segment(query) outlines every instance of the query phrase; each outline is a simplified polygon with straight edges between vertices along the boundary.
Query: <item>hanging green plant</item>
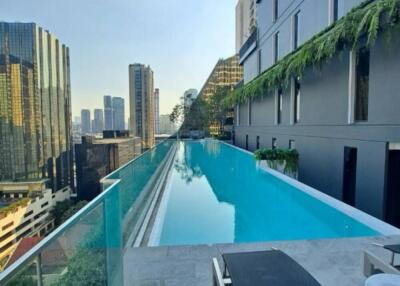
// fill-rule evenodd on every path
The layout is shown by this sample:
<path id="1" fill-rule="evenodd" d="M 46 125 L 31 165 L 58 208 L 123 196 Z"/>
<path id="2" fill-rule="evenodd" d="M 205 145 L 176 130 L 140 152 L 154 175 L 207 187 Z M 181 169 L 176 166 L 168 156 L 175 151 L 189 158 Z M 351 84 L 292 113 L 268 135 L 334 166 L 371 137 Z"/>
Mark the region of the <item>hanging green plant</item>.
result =
<path id="1" fill-rule="evenodd" d="M 232 91 L 224 100 L 224 104 L 230 107 L 247 101 L 265 96 L 268 92 L 272 92 L 276 87 L 281 86 L 285 87 L 289 84 L 292 77 L 301 77 L 308 66 L 319 65 L 335 56 L 338 51 L 346 48 L 356 49 L 362 36 L 366 35 L 367 39 L 367 45 L 372 46 L 375 42 L 377 38 L 379 30 L 385 30 L 399 24 L 400 12 L 400 0 L 369 0 L 354 8 L 350 12 L 335 23 L 316 35 L 297 49 L 283 58 L 256 78 L 245 85 Z"/>

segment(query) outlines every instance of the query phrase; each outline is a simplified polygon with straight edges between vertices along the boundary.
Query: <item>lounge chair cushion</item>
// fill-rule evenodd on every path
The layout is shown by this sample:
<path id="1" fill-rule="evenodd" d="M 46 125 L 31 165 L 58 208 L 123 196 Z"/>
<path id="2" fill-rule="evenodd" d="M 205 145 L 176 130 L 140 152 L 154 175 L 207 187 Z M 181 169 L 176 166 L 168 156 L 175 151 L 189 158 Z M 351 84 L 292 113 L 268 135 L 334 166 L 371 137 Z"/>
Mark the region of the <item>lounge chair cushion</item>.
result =
<path id="1" fill-rule="evenodd" d="M 290 257 L 281 251 L 277 250 L 270 251 L 252 252 L 225 254 L 223 255 L 233 286 L 253 286 L 262 285 L 285 286 L 293 286 L 297 285 L 308 286 L 318 286 L 320 285 L 306 270 Z"/>
<path id="2" fill-rule="evenodd" d="M 366 281 L 365 286 L 400 286 L 400 275 L 390 274 L 379 274 L 369 277 Z"/>

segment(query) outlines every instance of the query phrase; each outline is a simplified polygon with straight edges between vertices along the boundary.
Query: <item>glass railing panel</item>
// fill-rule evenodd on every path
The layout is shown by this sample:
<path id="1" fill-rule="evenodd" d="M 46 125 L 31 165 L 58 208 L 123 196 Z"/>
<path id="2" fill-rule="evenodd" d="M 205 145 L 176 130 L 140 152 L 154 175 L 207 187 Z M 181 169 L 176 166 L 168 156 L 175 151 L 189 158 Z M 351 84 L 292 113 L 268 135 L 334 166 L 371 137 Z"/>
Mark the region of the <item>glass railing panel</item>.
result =
<path id="1" fill-rule="evenodd" d="M 104 192 L 47 237 L 2 273 L 0 273 L 0 285 L 21 285 L 30 285 L 31 279 L 35 285 L 51 286 L 60 285 L 122 285 L 122 250 L 121 227 L 121 214 L 119 204 L 119 191 L 118 180 Z M 19 280 L 29 282 L 18 284 Z"/>
<path id="2" fill-rule="evenodd" d="M 0 285 L 11 286 L 37 286 L 38 284 L 37 267 L 37 259 L 33 258 L 13 276 L 13 278 L 8 281 L 4 284 L 0 284 Z"/>
<path id="3" fill-rule="evenodd" d="M 105 178 L 105 182 L 112 180 L 120 180 L 120 191 L 119 200 L 121 208 L 123 241 L 126 246 L 129 242 L 136 235 L 143 219 L 145 212 L 154 193 L 154 187 L 160 174 L 165 166 L 168 155 L 173 151 L 171 149 L 176 141 L 174 140 L 166 140 L 128 164 Z"/>
<path id="4" fill-rule="evenodd" d="M 104 203 L 100 202 L 99 204 L 66 230 L 63 234 L 49 244 L 41 253 L 43 285 L 83 285 L 82 283 L 97 285 L 106 285 L 107 281 L 106 260 L 106 252 L 104 214 Z"/>
<path id="5" fill-rule="evenodd" d="M 61 285 L 123 285 L 123 249 L 127 244 L 128 239 L 134 234 L 143 221 L 143 217 L 147 210 L 156 186 L 160 184 L 160 175 L 167 173 L 166 162 L 172 162 L 175 140 L 166 140 L 108 176 L 102 182 L 104 191 L 97 197 L 71 218 L 45 238 L 12 265 L 0 274 L 0 285 L 41 285 L 46 286 Z"/>

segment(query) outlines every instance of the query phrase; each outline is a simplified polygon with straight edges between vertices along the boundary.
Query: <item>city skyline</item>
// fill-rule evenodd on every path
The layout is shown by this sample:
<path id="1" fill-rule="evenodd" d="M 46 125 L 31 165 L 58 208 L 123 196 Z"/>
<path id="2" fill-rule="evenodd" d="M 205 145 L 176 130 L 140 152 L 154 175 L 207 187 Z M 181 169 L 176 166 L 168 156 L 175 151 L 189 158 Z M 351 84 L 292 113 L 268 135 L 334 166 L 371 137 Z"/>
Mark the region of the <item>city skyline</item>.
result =
<path id="1" fill-rule="evenodd" d="M 155 72 L 155 85 L 163 91 L 160 100 L 160 114 L 169 114 L 174 105 L 178 103 L 182 93 L 190 87 L 201 88 L 214 64 L 221 57 L 228 57 L 234 53 L 235 31 L 235 0 L 214 1 L 210 0 L 198 1 L 183 1 L 169 0 L 161 2 L 145 1 L 146 2 L 119 0 L 108 2 L 103 1 L 95 3 L 71 1 L 59 3 L 47 0 L 34 1 L 18 0 L 4 0 L 0 14 L 2 20 L 12 22 L 34 22 L 50 31 L 63 40 L 71 48 L 71 62 L 72 116 L 79 116 L 81 109 L 93 110 L 102 106 L 102 96 L 108 94 L 125 98 L 125 121 L 128 121 L 128 100 L 129 96 L 128 65 L 133 62 L 142 62 L 150 65 Z M 118 26 L 118 34 L 113 29 Z M 150 11 L 153 16 L 147 18 Z M 167 22 L 169 29 L 164 29 Z M 98 73 L 100 67 L 104 72 Z M 73 13 L 73 18 L 67 17 Z M 78 3 L 80 8 L 76 9 Z M 204 49 L 205 44 L 208 48 Z"/>

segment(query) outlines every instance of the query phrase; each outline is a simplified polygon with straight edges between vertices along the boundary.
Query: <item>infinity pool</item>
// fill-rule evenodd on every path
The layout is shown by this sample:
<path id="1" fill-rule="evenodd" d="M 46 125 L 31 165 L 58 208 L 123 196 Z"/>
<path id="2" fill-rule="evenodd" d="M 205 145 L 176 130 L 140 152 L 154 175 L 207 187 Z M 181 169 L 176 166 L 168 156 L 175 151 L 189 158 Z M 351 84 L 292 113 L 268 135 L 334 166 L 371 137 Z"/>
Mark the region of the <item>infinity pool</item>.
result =
<path id="1" fill-rule="evenodd" d="M 169 245 L 222 243 L 334 238 L 379 235 L 377 231 L 303 191 L 285 179 L 258 168 L 252 155 L 220 142 L 211 140 L 179 142 L 175 159 L 158 212 L 150 239 L 150 245 Z"/>

